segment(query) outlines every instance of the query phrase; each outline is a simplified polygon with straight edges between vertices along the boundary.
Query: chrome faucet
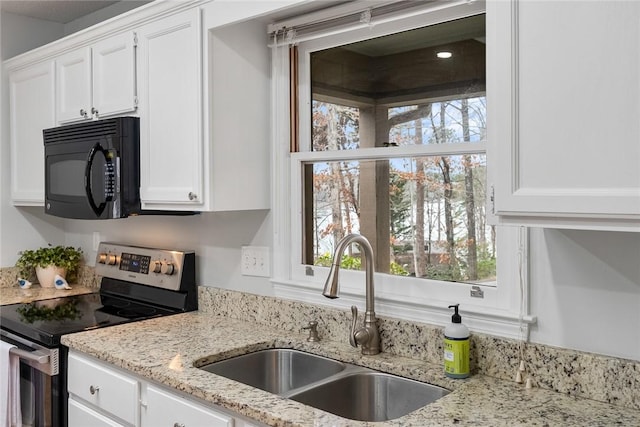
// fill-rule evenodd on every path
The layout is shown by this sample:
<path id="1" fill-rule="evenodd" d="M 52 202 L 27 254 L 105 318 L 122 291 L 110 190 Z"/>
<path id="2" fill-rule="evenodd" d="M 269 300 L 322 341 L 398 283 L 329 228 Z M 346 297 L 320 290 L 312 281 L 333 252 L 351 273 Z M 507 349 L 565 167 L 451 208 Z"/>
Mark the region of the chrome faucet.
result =
<path id="1" fill-rule="evenodd" d="M 380 353 L 380 339 L 377 322 L 374 310 L 374 259 L 373 250 L 369 242 L 364 236 L 357 234 L 349 234 L 340 240 L 337 245 L 328 277 L 324 287 L 323 296 L 334 299 L 338 297 L 338 275 L 340 268 L 340 262 L 346 248 L 352 243 L 358 243 L 362 249 L 364 255 L 366 266 L 366 309 L 364 321 L 364 326 L 356 328 L 358 310 L 356 306 L 351 306 L 352 316 L 352 321 L 349 339 L 350 344 L 355 348 L 360 343 L 362 355 L 374 355 Z"/>

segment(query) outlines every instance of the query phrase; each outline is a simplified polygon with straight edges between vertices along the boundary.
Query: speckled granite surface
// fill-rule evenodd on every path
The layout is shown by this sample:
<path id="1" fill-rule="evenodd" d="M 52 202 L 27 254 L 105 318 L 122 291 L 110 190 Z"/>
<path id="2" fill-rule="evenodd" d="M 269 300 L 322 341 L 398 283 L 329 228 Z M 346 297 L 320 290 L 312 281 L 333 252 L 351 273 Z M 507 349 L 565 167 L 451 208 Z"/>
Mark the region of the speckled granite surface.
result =
<path id="1" fill-rule="evenodd" d="M 619 359 L 529 343 L 522 348 L 526 362 L 525 377 L 530 377 L 536 386 L 579 397 L 591 399 L 640 410 L 640 361 Z M 319 333 L 323 338 L 338 342 L 346 340 L 350 323 L 350 312 L 291 301 L 201 286 L 199 296 L 200 310 L 246 321 L 259 323 L 290 331 L 297 331 L 310 320 L 317 320 Z M 383 317 L 379 321 L 382 351 L 413 359 L 420 359 L 438 365 L 442 363 L 442 328 L 430 325 Z M 471 336 L 471 366 L 473 372 L 509 381 L 514 379 L 519 365 L 520 342 L 476 333 Z"/>
<path id="2" fill-rule="evenodd" d="M 541 388 L 527 389 L 520 385 L 482 375 L 475 375 L 465 380 L 452 380 L 444 377 L 440 364 L 384 353 L 374 356 L 364 356 L 344 342 L 325 339 L 318 343 L 308 343 L 303 333 L 230 318 L 209 312 L 199 311 L 143 321 L 64 336 L 62 340 L 65 345 L 142 376 L 272 426 L 362 426 L 374 424 L 348 420 L 270 393 L 200 370 L 194 366 L 261 349 L 275 347 L 294 348 L 432 383 L 455 391 L 429 405 L 393 421 L 374 423 L 378 426 L 581 426 L 640 425 L 640 410 L 619 408 L 603 403 L 574 397 Z"/>
<path id="3" fill-rule="evenodd" d="M 431 360 L 437 351 L 416 348 L 437 346 L 427 340 L 440 339 L 436 328 L 383 319 L 381 323 L 387 342 L 384 353 L 374 356 L 361 356 L 358 349 L 350 347 L 341 333 L 347 314 L 303 304 L 201 287 L 200 292 L 200 311 L 159 318 L 64 336 L 62 342 L 72 348 L 238 413 L 274 426 L 361 426 L 370 424 L 344 419 L 317 409 L 199 370 L 195 366 L 260 349 L 275 347 L 297 348 L 305 351 L 439 385 L 455 391 L 434 403 L 396 420 L 374 424 L 381 426 L 640 426 L 640 410 L 580 398 L 542 388 L 527 389 L 519 384 L 480 374 L 465 380 L 450 380 L 443 375 L 439 357 L 435 363 Z M 323 341 L 310 344 L 297 326 L 314 318 L 320 321 Z M 476 359 L 476 371 L 481 372 L 495 362 L 487 362 L 490 345 L 478 340 L 475 349 L 482 348 L 483 356 Z M 539 359 L 552 375 L 565 368 L 551 360 Z M 509 344 L 492 351 L 509 352 Z M 407 348 L 406 339 L 413 341 Z M 397 332 L 401 337 L 391 339 Z"/>
<path id="4" fill-rule="evenodd" d="M 94 267 L 83 265 L 81 265 L 78 270 L 76 281 L 76 284 L 82 287 L 89 288 L 98 289 L 100 280 L 98 276 L 96 276 Z M 17 287 L 18 268 L 14 267 L 7 267 L 3 268 L 0 268 L 0 289 Z M 30 278 L 35 282 L 35 276 L 34 278 Z"/>
<path id="5" fill-rule="evenodd" d="M 10 288 L 0 288 L 0 304 L 4 305 L 20 303 L 26 303 L 48 299 L 58 298 L 95 292 L 96 290 L 94 289 L 72 284 L 72 290 L 58 290 L 54 288 L 41 288 L 37 283 L 30 288 L 22 290 L 18 287 Z"/>
<path id="6" fill-rule="evenodd" d="M 17 283 L 18 270 L 12 267 L 0 269 L 0 305 L 4 305 L 18 303 L 26 303 L 34 301 L 96 292 L 99 288 L 99 279 L 95 276 L 93 267 L 82 266 L 78 272 L 77 279 L 77 283 L 70 283 L 72 290 L 58 290 L 54 288 L 43 288 L 37 283 L 33 284 L 31 288 L 27 289 L 21 289 Z"/>

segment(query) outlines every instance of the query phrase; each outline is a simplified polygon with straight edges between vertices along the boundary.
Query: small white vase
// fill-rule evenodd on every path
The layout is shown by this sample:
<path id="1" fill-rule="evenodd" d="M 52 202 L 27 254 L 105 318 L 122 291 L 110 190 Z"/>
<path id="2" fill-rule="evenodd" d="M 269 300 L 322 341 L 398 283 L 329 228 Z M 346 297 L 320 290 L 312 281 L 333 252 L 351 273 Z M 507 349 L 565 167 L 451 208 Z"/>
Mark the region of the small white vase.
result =
<path id="1" fill-rule="evenodd" d="M 54 279 L 57 274 L 66 279 L 66 269 L 51 265 L 44 268 L 40 267 L 36 267 L 36 274 L 41 287 L 46 288 L 54 288 Z"/>

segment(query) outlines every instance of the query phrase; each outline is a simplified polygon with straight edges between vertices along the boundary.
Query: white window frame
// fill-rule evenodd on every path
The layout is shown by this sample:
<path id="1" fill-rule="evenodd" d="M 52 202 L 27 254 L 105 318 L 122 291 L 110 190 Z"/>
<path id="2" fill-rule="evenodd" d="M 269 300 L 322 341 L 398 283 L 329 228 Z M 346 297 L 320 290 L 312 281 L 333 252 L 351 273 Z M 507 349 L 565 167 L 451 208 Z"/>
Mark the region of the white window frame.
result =
<path id="1" fill-rule="evenodd" d="M 352 305 L 364 308 L 364 272 L 344 270 L 340 272 L 340 299 L 330 300 L 321 295 L 328 268 L 301 264 L 302 254 L 302 177 L 303 163 L 311 161 L 386 159 L 389 155 L 389 148 L 368 148 L 350 151 L 312 152 L 310 148 L 311 130 L 311 110 L 309 64 L 310 53 L 315 51 L 485 12 L 484 2 L 459 1 L 446 3 L 426 4 L 425 8 L 371 25 L 356 25 L 352 28 L 329 29 L 299 42 L 299 132 L 300 152 L 289 154 L 289 70 L 288 49 L 274 40 L 273 49 L 273 179 L 272 206 L 274 233 L 274 260 L 272 282 L 277 297 L 347 309 Z M 502 286 L 480 286 L 484 298 L 471 297 L 472 285 L 389 275 L 380 273 L 375 273 L 375 311 L 379 315 L 439 325 L 449 324 L 451 316 L 450 304 L 459 303 L 464 321 L 473 331 L 519 339 L 528 339 L 529 325 L 537 320 L 528 314 L 528 233 L 525 228 L 501 227 L 498 237 L 499 256 L 497 274 Z M 490 166 L 487 142 L 452 144 L 446 148 L 451 155 L 487 151 L 487 162 Z M 394 147 L 393 157 L 429 156 L 435 148 L 426 145 Z"/>

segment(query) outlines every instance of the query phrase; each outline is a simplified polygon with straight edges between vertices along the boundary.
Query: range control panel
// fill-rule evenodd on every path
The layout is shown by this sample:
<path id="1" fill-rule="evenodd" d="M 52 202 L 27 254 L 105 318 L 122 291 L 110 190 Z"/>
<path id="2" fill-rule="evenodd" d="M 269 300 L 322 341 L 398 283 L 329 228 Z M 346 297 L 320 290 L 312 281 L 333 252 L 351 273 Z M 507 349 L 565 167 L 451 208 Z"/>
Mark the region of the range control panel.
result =
<path id="1" fill-rule="evenodd" d="M 179 290 L 183 274 L 192 278 L 195 274 L 195 264 L 192 260 L 195 256 L 193 251 L 179 251 L 132 246 L 106 242 L 101 242 L 99 246 L 95 266 L 96 274 L 105 277 L 173 290 Z"/>

